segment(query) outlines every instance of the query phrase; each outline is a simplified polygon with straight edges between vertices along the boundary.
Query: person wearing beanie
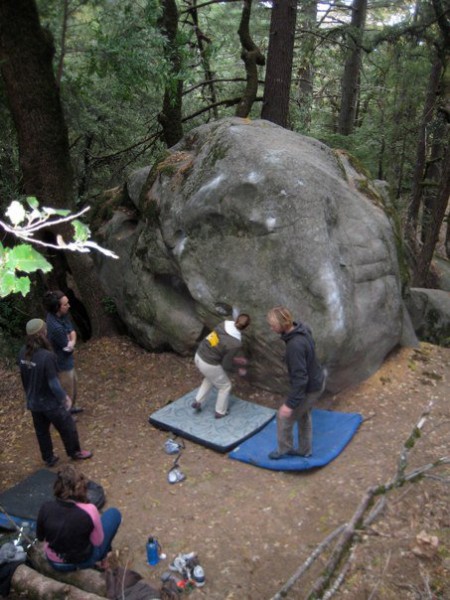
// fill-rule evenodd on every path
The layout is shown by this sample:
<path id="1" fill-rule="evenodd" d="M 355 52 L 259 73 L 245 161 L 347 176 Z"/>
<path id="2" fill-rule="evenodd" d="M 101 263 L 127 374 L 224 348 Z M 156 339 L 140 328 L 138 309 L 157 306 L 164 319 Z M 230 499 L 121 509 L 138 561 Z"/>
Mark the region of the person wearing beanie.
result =
<path id="1" fill-rule="evenodd" d="M 31 412 L 36 435 L 42 458 L 48 467 L 53 467 L 60 459 L 54 455 L 52 439 L 50 433 L 50 425 L 54 426 L 61 438 L 68 456 L 76 461 L 92 458 L 92 452 L 81 449 L 76 425 L 71 413 L 66 409 L 70 404 L 71 400 L 62 387 L 58 378 L 56 357 L 46 336 L 46 323 L 41 319 L 33 318 L 26 325 L 26 342 L 19 351 L 18 362 L 22 382 L 26 397 L 27 407 Z"/>
<path id="2" fill-rule="evenodd" d="M 62 387 L 66 390 L 72 401 L 70 408 L 72 414 L 81 413 L 83 409 L 75 405 L 77 397 L 77 376 L 74 361 L 74 351 L 77 339 L 77 335 L 69 315 L 70 305 L 68 298 L 61 290 L 46 292 L 43 299 L 43 305 L 47 313 L 46 319 L 47 333 L 47 337 L 51 344 L 56 356 L 58 369 L 58 376 Z"/>
<path id="3" fill-rule="evenodd" d="M 45 326 L 45 322 L 41 319 L 37 318 L 34 318 L 27 322 L 26 327 L 26 334 L 29 335 L 34 335 L 39 333 L 43 330 Z"/>

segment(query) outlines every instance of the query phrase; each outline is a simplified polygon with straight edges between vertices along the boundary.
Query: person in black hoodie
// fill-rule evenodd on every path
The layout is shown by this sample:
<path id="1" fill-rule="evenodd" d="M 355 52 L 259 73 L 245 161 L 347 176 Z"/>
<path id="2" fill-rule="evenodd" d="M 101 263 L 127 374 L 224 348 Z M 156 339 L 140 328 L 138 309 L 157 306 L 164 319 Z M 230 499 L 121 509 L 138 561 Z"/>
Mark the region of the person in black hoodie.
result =
<path id="1" fill-rule="evenodd" d="M 279 334 L 286 345 L 286 361 L 290 384 L 290 390 L 286 399 L 279 409 L 277 415 L 277 428 L 278 448 L 269 453 L 269 458 L 274 460 L 289 456 L 302 456 L 306 457 L 312 455 L 312 422 L 311 415 L 312 407 L 324 391 L 326 379 L 326 374 L 316 356 L 315 345 L 311 331 L 305 324 L 294 322 L 291 312 L 286 307 L 278 306 L 270 310 L 267 315 L 267 320 L 272 331 Z M 298 448 L 294 448 L 293 435 L 293 429 L 296 422 L 298 423 Z"/>
<path id="2" fill-rule="evenodd" d="M 31 412 L 36 435 L 42 458 L 48 467 L 52 467 L 60 460 L 53 452 L 53 444 L 50 429 L 52 424 L 58 432 L 63 442 L 67 455 L 74 460 L 85 460 L 92 457 L 92 452 L 81 449 L 77 428 L 74 420 L 68 409 L 71 400 L 62 387 L 58 378 L 57 363 L 56 358 L 46 334 L 46 324 L 42 319 L 36 318 L 26 322 L 26 342 L 20 350 L 18 358 L 18 364 L 25 394 L 27 407 Z"/>

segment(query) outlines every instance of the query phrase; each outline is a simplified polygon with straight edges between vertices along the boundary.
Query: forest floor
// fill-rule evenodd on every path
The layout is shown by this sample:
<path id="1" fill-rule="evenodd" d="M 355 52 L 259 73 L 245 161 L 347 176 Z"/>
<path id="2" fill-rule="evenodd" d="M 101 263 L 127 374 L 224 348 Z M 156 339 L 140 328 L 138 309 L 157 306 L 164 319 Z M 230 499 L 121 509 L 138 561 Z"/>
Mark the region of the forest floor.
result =
<path id="1" fill-rule="evenodd" d="M 201 380 L 191 358 L 181 358 L 173 354 L 150 354 L 123 336 L 92 341 L 77 346 L 76 363 L 79 379 L 79 405 L 85 409 L 77 423 L 83 447 L 94 451 L 94 458 L 79 465 L 88 477 L 104 486 L 108 506 L 117 506 L 123 513 L 123 522 L 113 544 L 122 565 L 137 571 L 155 585 L 177 553 L 195 551 L 206 573 L 206 586 L 191 591 L 191 598 L 214 600 L 269 600 L 334 529 L 349 521 L 369 487 L 389 482 L 395 476 L 401 450 L 424 412 L 428 412 L 420 437 L 408 453 L 407 472 L 450 454 L 450 350 L 425 344 L 415 349 L 401 349 L 392 353 L 378 372 L 360 385 L 321 400 L 319 408 L 361 413 L 365 420 L 345 451 L 326 467 L 308 472 L 289 473 L 259 469 L 188 441 L 179 463 L 187 479 L 172 486 L 165 479 L 174 459 L 163 451 L 168 434 L 149 425 L 148 415 L 198 386 Z M 385 494 L 386 505 L 376 520 L 357 537 L 346 578 L 334 599 L 450 599 L 450 507 L 449 503 L 450 465 L 444 464 L 429 471 L 426 477 Z M 4 490 L 43 466 L 16 370 L 0 369 L 0 490 Z M 234 393 L 244 399 L 276 408 L 283 398 L 252 387 L 242 379 L 235 381 Z M 286 598 L 305 600 L 311 585 L 325 563 L 322 555 Z M 167 558 L 154 567 L 146 565 L 145 543 L 149 535 L 157 537 Z M 416 539 L 423 532 L 438 539 L 429 548 L 429 557 L 420 555 L 425 545 Z M 57 434 L 53 435 L 61 465 L 67 460 Z"/>

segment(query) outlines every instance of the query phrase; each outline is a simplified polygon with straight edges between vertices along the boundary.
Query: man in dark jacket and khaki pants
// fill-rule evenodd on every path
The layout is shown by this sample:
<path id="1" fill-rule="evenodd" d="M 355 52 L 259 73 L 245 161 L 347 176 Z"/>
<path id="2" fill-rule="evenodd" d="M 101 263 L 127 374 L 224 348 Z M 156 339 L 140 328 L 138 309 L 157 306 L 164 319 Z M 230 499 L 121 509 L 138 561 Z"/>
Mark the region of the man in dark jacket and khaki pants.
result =
<path id="1" fill-rule="evenodd" d="M 315 346 L 311 331 L 304 324 L 294 322 L 291 312 L 285 307 L 279 306 L 270 310 L 266 317 L 271 329 L 276 333 L 280 334 L 286 345 L 286 360 L 290 383 L 290 391 L 285 401 L 278 410 L 277 417 L 277 426 L 278 448 L 269 453 L 269 458 L 273 460 L 288 456 L 302 456 L 306 457 L 312 455 L 312 420 L 311 415 L 312 407 L 324 391 L 326 379 L 325 372 L 316 357 Z M 293 429 L 296 422 L 298 423 L 298 449 L 294 449 L 293 436 Z"/>

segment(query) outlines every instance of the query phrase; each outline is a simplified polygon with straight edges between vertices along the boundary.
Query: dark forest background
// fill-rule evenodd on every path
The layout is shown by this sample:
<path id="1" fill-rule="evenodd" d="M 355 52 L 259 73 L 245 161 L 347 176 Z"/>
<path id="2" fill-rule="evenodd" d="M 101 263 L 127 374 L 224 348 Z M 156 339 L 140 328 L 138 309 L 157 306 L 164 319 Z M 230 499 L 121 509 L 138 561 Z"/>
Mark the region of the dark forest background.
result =
<path id="1" fill-rule="evenodd" d="M 74 211 L 101 203 L 103 191 L 121 185 L 131 171 L 154 162 L 193 127 L 231 114 L 250 119 L 262 118 L 320 140 L 334 148 L 345 149 L 372 178 L 387 181 L 390 198 L 388 209 L 397 229 L 405 286 L 434 287 L 432 260 L 436 250 L 450 257 L 450 231 L 446 214 L 450 190 L 450 71 L 450 0 L 339 0 L 332 2 L 297 0 L 0 0 L 0 216 L 12 201 L 34 195 L 42 205 Z M 37 276 L 31 296 L 24 298 L 16 293 L 0 301 L 0 319 L 3 329 L 14 335 L 45 287 L 58 287 L 72 294 L 73 312 L 87 323 L 85 336 L 106 334 L 114 330 L 113 308 L 101 290 L 89 254 L 53 253 L 48 256 L 54 268 L 48 277 Z M 16 243 L 3 234 L 2 244 Z M 49 242 L 56 232 L 46 232 Z"/>

